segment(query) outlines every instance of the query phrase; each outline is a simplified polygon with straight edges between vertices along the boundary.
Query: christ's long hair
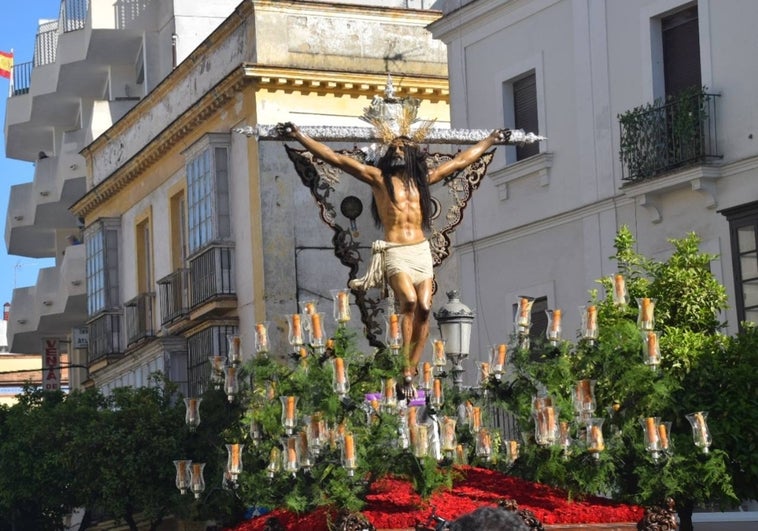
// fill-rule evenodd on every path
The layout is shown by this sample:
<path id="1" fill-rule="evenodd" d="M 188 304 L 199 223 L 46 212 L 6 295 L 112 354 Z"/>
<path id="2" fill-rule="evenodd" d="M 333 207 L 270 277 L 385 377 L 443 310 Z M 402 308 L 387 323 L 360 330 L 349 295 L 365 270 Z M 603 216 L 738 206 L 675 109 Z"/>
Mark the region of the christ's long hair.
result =
<path id="1" fill-rule="evenodd" d="M 417 189 L 419 193 L 423 228 L 427 230 L 431 229 L 432 204 L 428 178 L 428 169 L 425 156 L 420 150 L 416 144 L 406 137 L 397 137 L 405 141 L 403 147 L 405 165 L 400 176 L 403 180 L 412 183 Z M 389 150 L 378 160 L 376 166 L 381 172 L 385 186 L 391 200 L 395 202 L 394 188 L 392 180 L 393 170 L 393 152 Z M 371 212 L 377 228 L 383 228 L 375 200 L 372 196 Z"/>

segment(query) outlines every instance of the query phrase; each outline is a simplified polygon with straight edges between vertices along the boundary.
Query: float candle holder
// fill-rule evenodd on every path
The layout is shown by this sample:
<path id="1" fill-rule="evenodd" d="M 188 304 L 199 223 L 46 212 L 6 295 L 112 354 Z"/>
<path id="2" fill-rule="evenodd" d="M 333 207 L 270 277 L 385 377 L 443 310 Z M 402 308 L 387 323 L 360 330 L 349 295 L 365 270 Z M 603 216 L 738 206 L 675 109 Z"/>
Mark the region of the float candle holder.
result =
<path id="1" fill-rule="evenodd" d="M 382 391 L 381 406 L 387 409 L 393 409 L 397 406 L 396 385 L 396 380 L 393 378 L 387 378 L 382 381 Z"/>
<path id="2" fill-rule="evenodd" d="M 598 336 L 597 315 L 597 307 L 594 305 L 588 305 L 584 306 L 580 306 L 580 308 L 582 319 L 581 328 L 582 338 L 590 343 L 594 343 Z"/>
<path id="3" fill-rule="evenodd" d="M 411 441 L 414 456 L 418 458 L 422 458 L 429 455 L 429 427 L 425 424 L 417 424 L 410 428 L 412 434 L 411 437 Z"/>
<path id="4" fill-rule="evenodd" d="M 211 367 L 211 382 L 216 389 L 220 389 L 224 382 L 224 372 L 225 362 L 223 356 L 210 356 L 209 360 Z"/>
<path id="5" fill-rule="evenodd" d="M 592 454 L 595 459 L 599 459 L 600 454 L 605 448 L 602 430 L 604 419 L 602 418 L 591 418 L 587 420 L 586 427 L 586 444 L 588 452 Z"/>
<path id="6" fill-rule="evenodd" d="M 427 362 L 422 362 L 422 369 L 419 375 L 419 388 L 427 392 L 431 391 L 433 383 L 433 371 L 431 363 Z"/>
<path id="7" fill-rule="evenodd" d="M 323 313 L 314 312 L 308 316 L 309 322 L 308 332 L 309 332 L 310 345 L 315 349 L 320 349 L 324 347 L 324 340 L 323 317 Z"/>
<path id="8" fill-rule="evenodd" d="M 486 428 L 481 428 L 476 435 L 476 447 L 475 451 L 477 456 L 488 462 L 492 456 L 492 449 L 491 436 L 489 430 Z"/>
<path id="9" fill-rule="evenodd" d="M 514 440 L 505 441 L 507 464 L 512 465 L 519 457 L 519 445 L 518 441 Z"/>
<path id="10" fill-rule="evenodd" d="M 435 369 L 442 368 L 446 367 L 447 361 L 445 347 L 445 339 L 437 338 L 432 341 L 433 352 L 432 363 Z"/>
<path id="11" fill-rule="evenodd" d="M 686 415 L 686 417 L 691 424 L 693 435 L 694 445 L 701 448 L 704 454 L 709 454 L 709 447 L 712 442 L 711 436 L 706 422 L 707 418 L 708 412 L 704 411 L 700 411 Z"/>
<path id="12" fill-rule="evenodd" d="M 645 448 L 651 455 L 654 462 L 656 462 L 660 459 L 662 450 L 658 427 L 660 424 L 660 417 L 647 417 L 640 420 L 643 431 Z"/>
<path id="13" fill-rule="evenodd" d="M 229 402 L 232 402 L 239 391 L 238 374 L 238 368 L 234 365 L 230 365 L 225 368 L 225 378 L 224 389 L 227 396 Z"/>
<path id="14" fill-rule="evenodd" d="M 284 451 L 282 454 L 282 467 L 284 472 L 292 474 L 294 476 L 297 472 L 299 468 L 298 463 L 299 463 L 298 456 L 298 436 L 289 436 L 284 442 Z"/>
<path id="15" fill-rule="evenodd" d="M 454 452 L 457 445 L 456 432 L 456 427 L 457 419 L 450 417 L 445 416 L 441 417 L 439 422 L 441 445 L 441 449 L 443 452 L 450 453 Z"/>
<path id="16" fill-rule="evenodd" d="M 444 397 L 442 387 L 442 382 L 440 378 L 435 378 L 433 382 L 432 393 L 430 399 L 430 405 L 434 408 L 438 410 L 443 406 L 444 402 Z"/>
<path id="17" fill-rule="evenodd" d="M 387 343 L 390 349 L 395 353 L 399 351 L 402 345 L 402 340 L 400 322 L 400 316 L 395 312 L 389 314 L 387 329 Z"/>
<path id="18" fill-rule="evenodd" d="M 271 479 L 280 469 L 281 456 L 281 452 L 278 447 L 273 447 L 270 452 L 269 456 L 269 460 L 268 464 L 266 468 L 268 477 Z"/>

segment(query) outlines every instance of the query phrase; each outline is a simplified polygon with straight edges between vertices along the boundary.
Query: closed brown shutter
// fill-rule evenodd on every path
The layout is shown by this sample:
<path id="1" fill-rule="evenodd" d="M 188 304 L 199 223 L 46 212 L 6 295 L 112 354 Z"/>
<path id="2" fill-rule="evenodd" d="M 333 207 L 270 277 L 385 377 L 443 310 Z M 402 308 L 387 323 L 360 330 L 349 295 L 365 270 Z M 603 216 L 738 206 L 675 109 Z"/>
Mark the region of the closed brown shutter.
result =
<path id="1" fill-rule="evenodd" d="M 538 128 L 537 100 L 536 81 L 536 75 L 532 72 L 530 75 L 513 82 L 513 93 L 515 124 L 514 125 L 516 129 L 522 129 L 527 132 L 539 133 Z M 539 143 L 534 143 L 516 147 L 517 160 L 521 160 L 530 157 L 539 153 Z"/>
<path id="2" fill-rule="evenodd" d="M 674 96 L 683 90 L 693 87 L 701 87 L 701 75 L 699 45 L 698 14 L 697 5 L 669 16 L 661 19 L 665 91 L 667 96 Z"/>

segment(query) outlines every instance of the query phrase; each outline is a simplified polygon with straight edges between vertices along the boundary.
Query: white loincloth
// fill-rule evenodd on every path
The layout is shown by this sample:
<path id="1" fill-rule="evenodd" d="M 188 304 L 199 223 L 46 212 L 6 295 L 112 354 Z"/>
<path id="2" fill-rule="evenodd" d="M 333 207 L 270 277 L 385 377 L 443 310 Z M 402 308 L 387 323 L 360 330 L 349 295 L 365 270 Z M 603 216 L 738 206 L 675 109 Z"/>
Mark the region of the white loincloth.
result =
<path id="1" fill-rule="evenodd" d="M 433 277 L 433 262 L 429 242 L 425 240 L 415 244 L 402 244 L 377 240 L 372 245 L 372 259 L 367 272 L 363 277 L 351 280 L 348 285 L 354 289 L 365 291 L 373 287 L 380 287 L 384 290 L 386 280 L 399 273 L 405 273 L 409 275 L 414 285 Z"/>

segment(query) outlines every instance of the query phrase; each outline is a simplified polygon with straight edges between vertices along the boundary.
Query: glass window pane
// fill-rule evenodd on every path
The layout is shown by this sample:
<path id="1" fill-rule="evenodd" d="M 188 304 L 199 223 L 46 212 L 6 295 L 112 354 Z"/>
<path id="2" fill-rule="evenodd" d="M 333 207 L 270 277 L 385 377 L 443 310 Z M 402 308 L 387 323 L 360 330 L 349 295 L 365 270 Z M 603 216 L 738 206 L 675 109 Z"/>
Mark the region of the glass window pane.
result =
<path id="1" fill-rule="evenodd" d="M 756 250 L 756 236 L 754 226 L 750 226 L 742 227 L 737 229 L 737 235 L 738 239 L 739 251 L 743 253 Z"/>

